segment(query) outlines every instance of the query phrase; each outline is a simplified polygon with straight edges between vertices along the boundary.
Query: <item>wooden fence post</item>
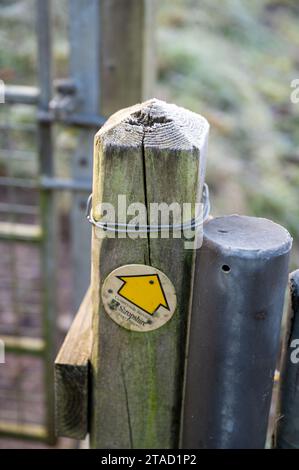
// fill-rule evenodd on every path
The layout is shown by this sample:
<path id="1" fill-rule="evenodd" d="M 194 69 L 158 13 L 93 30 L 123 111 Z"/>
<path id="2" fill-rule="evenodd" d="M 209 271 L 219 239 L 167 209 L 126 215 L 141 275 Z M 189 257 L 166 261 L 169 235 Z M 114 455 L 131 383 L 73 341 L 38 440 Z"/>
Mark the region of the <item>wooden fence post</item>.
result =
<path id="1" fill-rule="evenodd" d="M 96 448 L 173 448 L 178 446 L 186 333 L 189 312 L 193 258 L 193 251 L 184 249 L 184 239 L 142 238 L 98 238 L 98 228 L 94 227 L 92 243 L 92 288 L 93 330 L 91 426 L 91 447 Z M 193 204 L 201 198 L 205 169 L 205 151 L 208 132 L 208 125 L 205 119 L 184 109 L 156 100 L 151 100 L 116 113 L 97 134 L 95 140 L 93 194 L 92 210 L 95 219 L 100 220 L 102 215 L 97 209 L 100 202 L 110 203 L 117 209 L 118 195 L 127 195 L 127 206 L 138 201 L 148 206 L 153 202 L 177 203 L 189 202 Z M 101 298 L 101 291 L 104 280 L 115 268 L 132 263 L 152 266 L 163 271 L 174 285 L 177 297 L 177 308 L 171 320 L 162 327 L 154 331 L 142 332 L 129 331 L 112 321 L 105 311 Z"/>
<path id="2" fill-rule="evenodd" d="M 290 274 L 289 280 L 290 290 L 290 299 L 287 328 L 285 340 L 285 347 L 283 353 L 283 360 L 280 381 L 280 394 L 278 406 L 277 426 L 275 439 L 275 446 L 278 448 L 299 449 L 299 383 L 298 379 L 299 369 L 299 269 Z"/>
<path id="3" fill-rule="evenodd" d="M 87 294 L 55 362 L 56 426 L 59 435 L 81 439 L 90 431 L 91 447 L 98 448 L 176 448 L 179 444 L 186 335 L 189 316 L 194 262 L 194 250 L 186 249 L 184 237 L 177 238 L 170 232 L 170 237 L 166 239 L 162 233 L 154 238 L 148 233 L 133 238 L 123 233 L 103 238 L 104 231 L 94 225 L 92 239 L 92 270 L 91 289 Z M 119 196 L 126 196 L 127 209 L 131 203 L 142 203 L 150 214 L 150 203 L 171 205 L 174 201 L 181 207 L 186 202 L 192 206 L 192 214 L 183 214 L 182 224 L 196 217 L 196 205 L 201 199 L 205 173 L 206 148 L 209 126 L 204 118 L 187 110 L 154 99 L 120 111 L 112 116 L 95 137 L 92 214 L 95 221 L 104 220 L 100 203 L 109 203 L 117 212 Z M 166 293 L 166 310 L 173 309 L 171 319 L 165 311 L 162 323 L 159 308 L 155 310 L 153 317 L 147 314 L 147 331 L 133 331 L 112 320 L 110 316 L 114 304 L 102 303 L 101 294 L 107 294 L 105 280 L 114 269 L 134 263 L 134 269 L 152 271 L 159 281 L 170 280 L 167 292 L 160 283 L 161 292 Z M 127 224 L 132 217 L 129 212 L 114 222 Z M 159 328 L 151 331 L 151 323 L 157 320 Z"/>

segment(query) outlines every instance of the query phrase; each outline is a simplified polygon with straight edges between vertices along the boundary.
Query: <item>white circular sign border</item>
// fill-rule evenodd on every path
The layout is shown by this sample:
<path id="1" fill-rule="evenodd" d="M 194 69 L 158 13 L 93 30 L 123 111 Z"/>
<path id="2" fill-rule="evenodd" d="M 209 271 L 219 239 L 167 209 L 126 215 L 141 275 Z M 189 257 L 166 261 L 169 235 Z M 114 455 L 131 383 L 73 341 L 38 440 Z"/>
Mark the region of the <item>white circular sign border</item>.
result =
<path id="1" fill-rule="evenodd" d="M 117 324 L 121 327 L 127 330 L 142 333 L 156 330 L 166 324 L 172 317 L 176 310 L 177 302 L 175 289 L 169 278 L 160 270 L 152 266 L 140 264 L 128 264 L 119 267 L 112 271 L 106 278 L 103 283 L 101 290 L 101 296 L 106 314 Z M 124 284 L 122 280 L 117 276 L 142 276 L 146 275 L 158 275 L 161 286 L 168 305 L 169 310 L 160 305 L 153 315 L 147 313 L 142 309 L 128 300 L 123 298 L 117 293 Z"/>

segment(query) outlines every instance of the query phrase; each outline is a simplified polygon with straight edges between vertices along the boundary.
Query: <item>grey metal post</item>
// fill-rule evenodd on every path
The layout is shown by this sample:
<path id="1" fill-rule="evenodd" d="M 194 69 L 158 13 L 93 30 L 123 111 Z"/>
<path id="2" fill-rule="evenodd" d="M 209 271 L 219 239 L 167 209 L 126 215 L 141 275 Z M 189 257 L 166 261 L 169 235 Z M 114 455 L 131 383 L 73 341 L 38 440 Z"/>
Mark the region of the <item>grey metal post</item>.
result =
<path id="1" fill-rule="evenodd" d="M 281 379 L 280 417 L 278 417 L 277 436 L 276 446 L 279 448 L 299 449 L 299 383 L 298 379 L 299 373 L 299 270 L 290 274 L 290 289 L 291 293 L 290 306 L 289 329 L 287 333 L 286 344 L 286 351 L 284 357 L 284 362 L 282 370 Z"/>
<path id="2" fill-rule="evenodd" d="M 98 115 L 100 107 L 100 0 L 69 0 L 69 8 L 70 20 L 69 27 L 70 49 L 70 74 L 78 89 L 76 112 Z M 89 190 L 77 192 L 73 194 L 71 213 L 72 255 L 74 279 L 74 310 L 78 309 L 90 282 L 90 270 L 91 230 L 89 224 L 84 223 L 86 200 L 91 191 L 92 171 L 92 161 L 94 134 L 98 130 L 98 126 L 80 130 L 77 149 L 74 154 L 72 162 L 72 175 L 76 184 L 84 182 L 89 186 Z"/>
<path id="3" fill-rule="evenodd" d="M 198 252 L 195 271 L 192 314 L 190 329 L 189 350 L 183 419 L 182 442 L 183 448 L 263 448 L 265 443 L 275 367 L 279 343 L 280 327 L 288 269 L 288 261 L 292 240 L 288 232 L 280 226 L 266 219 L 254 218 L 234 215 L 212 219 L 205 225 L 203 246 Z"/>
<path id="4" fill-rule="evenodd" d="M 52 367 L 55 348 L 56 295 L 56 249 L 55 249 L 57 233 L 55 203 L 55 198 L 53 192 L 43 188 L 40 195 L 40 206 L 42 230 L 43 230 L 41 247 L 43 282 L 43 333 L 45 340 L 45 359 L 46 363 L 44 375 L 45 381 L 46 407 L 47 407 L 46 420 L 48 439 L 49 443 L 55 443 L 54 424 L 53 371 Z M 39 111 L 47 110 L 52 93 L 52 74 L 51 21 L 51 5 L 49 0 L 37 0 L 37 19 L 38 59 L 38 79 L 40 87 L 38 106 Z M 55 174 L 51 123 L 38 121 L 39 162 L 41 175 L 51 179 Z"/>

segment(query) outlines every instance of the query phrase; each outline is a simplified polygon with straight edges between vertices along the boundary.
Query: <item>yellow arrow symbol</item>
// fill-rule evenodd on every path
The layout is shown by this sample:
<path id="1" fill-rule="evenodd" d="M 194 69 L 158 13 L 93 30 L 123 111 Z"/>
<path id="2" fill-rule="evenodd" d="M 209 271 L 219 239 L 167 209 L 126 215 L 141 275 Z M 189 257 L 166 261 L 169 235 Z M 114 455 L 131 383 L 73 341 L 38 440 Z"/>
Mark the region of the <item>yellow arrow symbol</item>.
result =
<path id="1" fill-rule="evenodd" d="M 152 315 L 161 305 L 170 311 L 169 306 L 160 281 L 158 274 L 152 274 L 150 275 L 140 275 L 118 276 L 117 277 L 124 282 L 124 283 L 118 291 L 118 294 L 146 312 L 147 313 Z"/>

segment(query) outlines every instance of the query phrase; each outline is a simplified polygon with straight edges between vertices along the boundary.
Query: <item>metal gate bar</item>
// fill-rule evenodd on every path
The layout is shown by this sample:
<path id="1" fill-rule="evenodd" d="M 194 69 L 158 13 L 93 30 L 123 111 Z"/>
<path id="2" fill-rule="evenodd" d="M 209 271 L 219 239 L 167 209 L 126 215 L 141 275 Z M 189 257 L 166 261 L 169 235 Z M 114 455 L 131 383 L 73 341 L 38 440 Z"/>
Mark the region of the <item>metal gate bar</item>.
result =
<path id="1" fill-rule="evenodd" d="M 69 4 L 69 14 L 70 22 L 69 26 L 70 54 L 70 72 L 73 82 L 77 84 L 77 101 L 75 112 L 88 116 L 98 116 L 100 105 L 100 85 L 99 81 L 100 65 L 100 2 L 96 0 L 71 0 Z M 79 140 L 80 144 L 75 152 L 72 162 L 72 173 L 74 184 L 79 185 L 83 180 L 86 185 L 85 191 L 77 192 L 73 195 L 71 214 L 72 254 L 74 265 L 74 310 L 78 309 L 90 282 L 90 257 L 85 254 L 90 253 L 91 228 L 86 224 L 82 224 L 87 196 L 91 192 L 93 143 L 95 133 L 101 126 L 105 120 L 101 117 L 101 125 L 97 117 L 89 127 L 80 130 Z"/>
<path id="2" fill-rule="evenodd" d="M 42 188 L 40 195 L 40 205 L 42 232 L 41 254 L 42 264 L 43 286 L 42 311 L 44 347 L 44 382 L 46 401 L 46 441 L 52 445 L 55 441 L 53 384 L 53 371 L 52 366 L 55 349 L 54 343 L 56 323 L 56 274 L 57 270 L 56 263 L 56 243 L 57 231 L 55 211 L 55 197 L 52 191 Z M 51 13 L 49 0 L 37 0 L 37 29 L 38 51 L 38 78 L 40 87 L 38 109 L 47 111 L 52 94 L 52 59 L 51 36 Z M 40 171 L 41 176 L 53 177 L 55 174 L 51 123 L 38 121 L 38 147 Z"/>
<path id="3" fill-rule="evenodd" d="M 42 263 L 43 287 L 42 317 L 43 321 L 43 339 L 17 336 L 8 336 L 2 337 L 5 343 L 7 352 L 22 355 L 39 356 L 44 362 L 44 385 L 46 401 L 46 420 L 45 425 L 22 423 L 14 423 L 1 420 L 0 425 L 0 436 L 38 440 L 53 444 L 55 440 L 53 411 L 54 407 L 53 396 L 53 377 L 52 366 L 54 354 L 55 316 L 55 270 L 54 242 L 56 235 L 53 191 L 43 187 L 35 179 L 27 180 L 20 178 L 0 177 L 0 186 L 36 189 L 40 186 L 40 203 L 41 225 L 36 225 L 5 222 L 0 222 L 0 239 L 12 241 L 40 242 Z M 51 97 L 51 49 L 50 26 L 50 0 L 37 0 L 38 71 L 40 88 L 16 86 L 6 87 L 5 96 L 7 104 L 19 104 L 38 105 L 39 110 L 48 109 L 48 104 Z M 38 148 L 40 173 L 48 178 L 54 176 L 54 168 L 51 129 L 51 123 L 38 122 Z M 26 208 L 11 204 L 6 207 L 15 213 L 20 212 L 24 212 Z"/>
<path id="4" fill-rule="evenodd" d="M 70 65 L 71 82 L 75 81 L 78 101 L 72 112 L 66 112 L 62 109 L 55 109 L 55 103 L 59 106 L 59 96 L 53 96 L 52 83 L 51 18 L 50 7 L 51 0 L 36 0 L 36 15 L 38 51 L 38 87 L 8 85 L 5 89 L 5 103 L 12 104 L 36 105 L 37 109 L 37 124 L 39 174 L 39 178 L 0 177 L 0 186 L 9 188 L 38 189 L 40 193 L 40 225 L 35 225 L 0 222 L 0 240 L 40 243 L 40 252 L 42 263 L 42 339 L 14 336 L 5 336 L 6 351 L 16 354 L 41 357 L 44 362 L 44 383 L 46 402 L 46 419 L 45 426 L 0 422 L 0 435 L 45 441 L 51 444 L 55 443 L 53 409 L 53 372 L 56 305 L 56 256 L 57 218 L 55 212 L 55 203 L 56 191 L 65 190 L 74 192 L 71 213 L 73 258 L 75 262 L 74 291 L 74 309 L 78 306 L 89 281 L 90 261 L 84 254 L 90 252 L 90 228 L 88 224 L 81 224 L 87 195 L 91 190 L 91 160 L 94 132 L 104 123 L 105 118 L 99 114 L 99 72 L 100 68 L 99 49 L 100 36 L 99 31 L 100 1 L 92 0 L 87 5 L 85 1 L 74 0 L 69 3 L 71 56 Z M 52 126 L 54 122 L 80 127 L 80 146 L 73 159 L 72 178 L 56 178 L 55 173 L 52 132 Z M 4 212 L 17 214 L 36 213 L 36 207 L 26 208 L 19 204 L 4 204 L 0 207 Z M 79 100 L 80 94 L 84 95 L 84 100 Z M 14 158 L 19 156 L 16 151 Z"/>

